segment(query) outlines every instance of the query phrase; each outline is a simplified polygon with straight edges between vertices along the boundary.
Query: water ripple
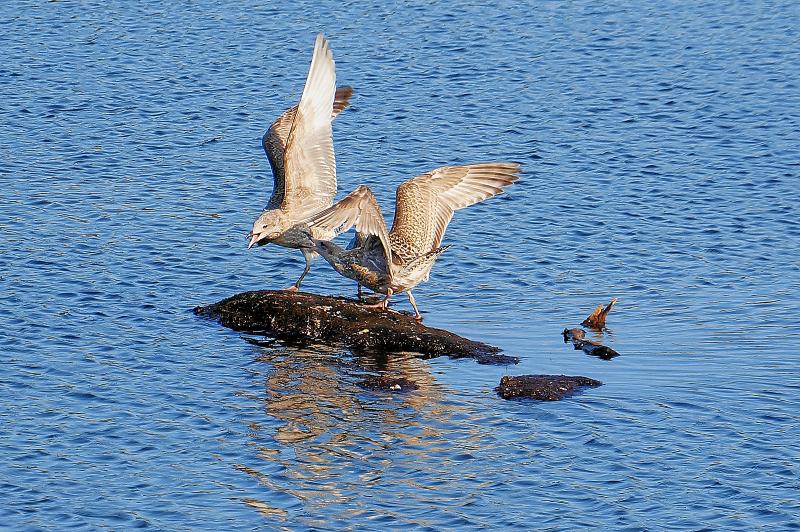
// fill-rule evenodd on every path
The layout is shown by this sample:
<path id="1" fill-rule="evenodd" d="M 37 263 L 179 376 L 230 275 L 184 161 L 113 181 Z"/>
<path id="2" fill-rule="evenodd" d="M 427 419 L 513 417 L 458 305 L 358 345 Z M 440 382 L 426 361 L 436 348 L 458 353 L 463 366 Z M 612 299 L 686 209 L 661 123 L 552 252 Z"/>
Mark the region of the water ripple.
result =
<path id="1" fill-rule="evenodd" d="M 797 499 L 800 455 L 797 353 L 792 340 L 800 303 L 800 224 L 797 220 L 798 86 L 797 7 L 788 1 L 732 5 L 557 2 L 447 6 L 321 3 L 272 6 L 209 0 L 186 5 L 50 2 L 20 10 L 3 3 L 4 60 L 0 70 L 0 201 L 0 343 L 6 356 L 0 375 L 2 523 L 12 529 L 462 529 L 784 529 L 800 527 Z M 314 32 L 330 36 L 340 81 L 356 87 L 352 105 L 334 124 L 341 190 L 368 183 L 391 217 L 394 188 L 403 180 L 440 165 L 489 160 L 519 160 L 526 174 L 504 196 L 457 213 L 444 239 L 451 245 L 416 296 L 428 322 L 501 346 L 524 360 L 513 370 L 407 356 L 375 357 L 321 348 L 252 345 L 236 334 L 194 317 L 188 309 L 248 289 L 283 286 L 303 267 L 299 254 L 276 248 L 246 252 L 244 236 L 266 199 L 271 183 L 259 140 L 269 121 L 299 98 Z M 605 385 L 561 403 L 502 402 L 492 388 L 506 372 L 585 374 Z M 559 332 L 614 295 L 620 300 L 601 339 L 623 355 L 610 362 L 565 347 Z M 357 383 L 375 373 L 414 379 L 420 388 L 400 395 L 364 390 Z M 351 294 L 355 288 L 318 263 L 305 283 L 309 290 Z"/>

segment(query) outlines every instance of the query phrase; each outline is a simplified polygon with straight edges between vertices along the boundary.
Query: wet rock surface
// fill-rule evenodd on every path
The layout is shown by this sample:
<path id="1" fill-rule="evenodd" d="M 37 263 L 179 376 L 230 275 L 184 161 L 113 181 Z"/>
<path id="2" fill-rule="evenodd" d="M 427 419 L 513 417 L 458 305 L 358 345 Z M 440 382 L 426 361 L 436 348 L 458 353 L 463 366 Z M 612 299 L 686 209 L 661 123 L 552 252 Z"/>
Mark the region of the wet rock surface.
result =
<path id="1" fill-rule="evenodd" d="M 342 297 L 323 296 L 310 293 L 266 290 L 241 293 L 208 306 L 199 306 L 194 309 L 194 314 L 218 320 L 223 326 L 239 331 L 261 333 L 295 343 L 317 343 L 342 345 L 356 350 L 386 352 L 415 352 L 427 357 L 446 356 L 454 358 L 472 358 L 483 364 L 517 364 L 518 358 L 499 354 L 499 348 L 480 342 L 473 341 L 442 329 L 428 327 L 417 321 L 411 315 L 390 310 L 369 308 L 357 301 Z"/>
<path id="2" fill-rule="evenodd" d="M 587 377 L 579 376 L 553 375 L 522 375 L 520 376 L 506 376 L 502 377 L 499 385 L 495 390 L 502 399 L 510 399 L 525 398 L 543 401 L 556 401 L 572 395 L 584 388 L 601 386 L 602 382 Z"/>
<path id="3" fill-rule="evenodd" d="M 604 360 L 609 360 L 620 355 L 615 350 L 596 341 L 585 339 L 585 331 L 579 328 L 565 329 L 562 334 L 566 343 L 572 342 L 575 350 L 583 350 L 586 354 L 600 358 Z"/>
<path id="4" fill-rule="evenodd" d="M 380 376 L 370 376 L 358 383 L 359 386 L 368 390 L 378 390 L 396 392 L 403 392 L 420 389 L 418 385 L 409 379 L 402 377 Z"/>

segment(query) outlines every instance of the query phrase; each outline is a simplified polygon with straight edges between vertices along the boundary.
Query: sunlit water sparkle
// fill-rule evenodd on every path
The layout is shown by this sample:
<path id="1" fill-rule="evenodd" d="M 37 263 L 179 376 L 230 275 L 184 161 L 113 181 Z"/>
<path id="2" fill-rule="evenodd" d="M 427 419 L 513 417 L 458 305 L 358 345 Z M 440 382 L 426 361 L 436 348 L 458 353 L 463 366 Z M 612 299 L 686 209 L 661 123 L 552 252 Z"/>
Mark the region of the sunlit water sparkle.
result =
<path id="1" fill-rule="evenodd" d="M 56 2 L 0 5 L 0 202 L 0 430 L 0 524 L 10 529 L 466 529 L 480 527 L 552 530 L 600 529 L 800 529 L 800 381 L 796 329 L 800 306 L 800 223 L 798 213 L 800 14 L 796 3 L 559 3 L 442 6 L 198 1 L 193 3 Z M 336 120 L 334 131 L 341 192 L 368 183 L 390 217 L 394 189 L 400 181 L 440 165 L 508 159 L 523 163 L 525 176 L 502 197 L 458 213 L 444 238 L 451 246 L 416 294 L 427 323 L 494 344 L 523 359 L 517 367 L 486 367 L 464 360 L 371 357 L 322 348 L 260 347 L 191 313 L 191 308 L 246 290 L 287 286 L 302 270 L 301 254 L 275 247 L 246 251 L 245 235 L 272 187 L 259 138 L 273 117 L 299 99 L 316 31 L 330 37 L 340 81 L 356 88 L 352 106 Z M 492 391 L 502 375 L 524 373 L 578 374 L 601 380 L 604 385 L 559 403 L 504 402 Z M 589 357 L 564 345 L 560 332 L 612 297 L 620 298 L 603 339 L 623 355 L 610 361 Z M 420 390 L 401 395 L 363 390 L 357 382 L 377 372 L 416 380 Z M 303 287 L 316 292 L 353 294 L 356 288 L 319 261 Z"/>

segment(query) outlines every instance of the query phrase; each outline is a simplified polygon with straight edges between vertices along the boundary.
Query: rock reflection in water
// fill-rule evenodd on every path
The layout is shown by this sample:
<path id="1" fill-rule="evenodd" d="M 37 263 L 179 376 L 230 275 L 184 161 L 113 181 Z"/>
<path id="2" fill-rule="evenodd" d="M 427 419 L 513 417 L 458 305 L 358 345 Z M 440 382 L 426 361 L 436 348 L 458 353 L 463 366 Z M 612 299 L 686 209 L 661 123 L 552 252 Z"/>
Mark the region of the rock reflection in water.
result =
<path id="1" fill-rule="evenodd" d="M 236 466 L 241 471 L 250 474 L 277 496 L 290 495 L 307 508 L 310 504 L 318 509 L 351 501 L 360 488 L 350 485 L 357 481 L 364 488 L 381 481 L 385 473 L 397 461 L 415 464 L 426 461 L 424 455 L 444 451 L 450 446 L 442 429 L 461 407 L 445 398 L 446 390 L 442 389 L 430 372 L 428 362 L 408 353 L 385 356 L 366 354 L 348 355 L 325 347 L 305 348 L 264 348 L 258 359 L 270 366 L 263 396 L 250 399 L 263 402 L 264 422 L 251 424 L 250 433 L 259 458 L 268 464 L 253 463 L 252 467 Z M 358 386 L 365 374 L 377 374 L 409 379 L 418 385 L 418 389 L 398 394 L 386 391 L 367 391 Z M 249 500 L 246 504 L 274 517 L 269 500 Z M 392 471 L 393 482 L 416 488 L 423 487 L 411 478 L 397 480 L 397 471 Z M 421 454 L 418 459 L 408 454 Z"/>

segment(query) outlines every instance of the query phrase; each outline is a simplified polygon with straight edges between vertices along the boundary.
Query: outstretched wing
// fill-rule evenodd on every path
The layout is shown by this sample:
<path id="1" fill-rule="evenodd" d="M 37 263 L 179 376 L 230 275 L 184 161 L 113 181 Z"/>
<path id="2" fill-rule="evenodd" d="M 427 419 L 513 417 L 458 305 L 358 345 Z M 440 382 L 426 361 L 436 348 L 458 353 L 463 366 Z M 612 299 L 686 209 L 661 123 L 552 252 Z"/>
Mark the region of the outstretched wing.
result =
<path id="1" fill-rule="evenodd" d="M 334 232 L 335 236 L 345 232 L 354 226 L 360 235 L 374 235 L 379 239 L 387 262 L 387 273 L 391 276 L 391 265 L 392 250 L 386 224 L 376 199 L 368 187 L 361 185 L 337 203 L 313 216 L 307 222 L 310 226 Z"/>
<path id="2" fill-rule="evenodd" d="M 292 213 L 298 219 L 302 219 L 331 205 L 336 193 L 336 178 L 335 161 L 332 138 L 331 119 L 335 94 L 335 66 L 331 50 L 325 38 L 320 33 L 316 40 L 314 53 L 302 96 L 291 125 L 284 154 L 284 195 L 281 208 Z"/>
<path id="3" fill-rule="evenodd" d="M 285 150 L 291 128 L 298 106 L 293 106 L 278 117 L 262 137 L 262 146 L 269 160 L 273 175 L 274 185 L 268 208 L 278 208 L 283 201 L 285 176 L 284 167 L 284 158 Z M 352 86 L 341 86 L 336 90 L 331 118 L 332 120 L 349 105 L 349 101 L 353 93 Z"/>
<path id="4" fill-rule="evenodd" d="M 439 247 L 447 227 L 455 210 L 464 208 L 489 198 L 501 192 L 503 188 L 515 182 L 519 177 L 520 168 L 517 163 L 482 163 L 459 166 L 442 167 L 407 181 L 398 187 L 396 195 L 396 207 L 393 225 L 390 235 L 393 251 L 406 262 Z"/>

